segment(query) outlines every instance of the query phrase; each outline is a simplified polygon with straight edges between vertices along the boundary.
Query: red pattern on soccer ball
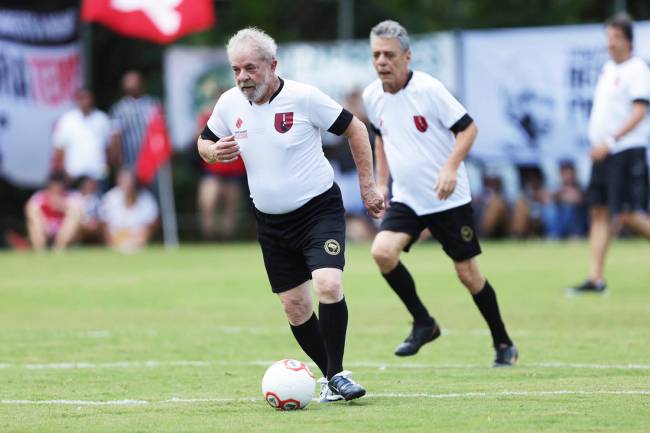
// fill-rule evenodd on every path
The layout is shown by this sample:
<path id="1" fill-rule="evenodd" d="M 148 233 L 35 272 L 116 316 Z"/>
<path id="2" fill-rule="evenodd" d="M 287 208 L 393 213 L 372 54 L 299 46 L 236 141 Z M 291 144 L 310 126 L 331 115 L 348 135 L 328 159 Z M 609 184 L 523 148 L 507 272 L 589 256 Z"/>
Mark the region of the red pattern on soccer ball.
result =
<path id="1" fill-rule="evenodd" d="M 269 391 L 265 395 L 265 399 L 270 406 L 278 410 L 296 410 L 301 408 L 301 404 L 298 400 L 292 399 L 283 400 L 278 397 L 275 393 Z"/>
<path id="2" fill-rule="evenodd" d="M 286 368 L 290 370 L 296 371 L 305 370 L 310 377 L 315 378 L 313 374 L 309 369 L 307 365 L 301 362 L 293 360 L 287 359 L 282 360 L 282 361 Z"/>

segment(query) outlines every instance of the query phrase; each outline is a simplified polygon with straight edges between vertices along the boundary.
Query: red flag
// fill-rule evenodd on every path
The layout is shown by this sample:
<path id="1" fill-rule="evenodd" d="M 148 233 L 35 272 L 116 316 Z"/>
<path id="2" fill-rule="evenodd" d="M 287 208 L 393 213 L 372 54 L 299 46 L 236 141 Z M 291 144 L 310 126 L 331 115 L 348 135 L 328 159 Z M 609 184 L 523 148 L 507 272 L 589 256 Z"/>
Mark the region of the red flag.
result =
<path id="1" fill-rule="evenodd" d="M 172 150 L 169 137 L 164 120 L 162 111 L 159 107 L 154 113 L 148 124 L 135 168 L 137 179 L 144 184 L 150 184 L 153 180 L 160 166 L 169 160 Z"/>
<path id="2" fill-rule="evenodd" d="M 215 12 L 212 0 L 83 0 L 81 15 L 82 20 L 99 22 L 119 33 L 127 36 L 145 39 L 164 44 L 170 43 L 184 35 L 195 32 L 208 29 L 215 24 Z"/>

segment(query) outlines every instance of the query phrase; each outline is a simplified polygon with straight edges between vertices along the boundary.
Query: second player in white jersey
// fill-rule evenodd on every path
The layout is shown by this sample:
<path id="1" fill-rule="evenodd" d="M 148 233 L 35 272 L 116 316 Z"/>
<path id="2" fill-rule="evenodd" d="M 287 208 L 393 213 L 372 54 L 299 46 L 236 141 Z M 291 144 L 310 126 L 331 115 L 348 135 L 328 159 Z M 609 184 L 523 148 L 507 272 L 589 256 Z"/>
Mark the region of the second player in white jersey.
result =
<path id="1" fill-rule="evenodd" d="M 372 29 L 370 37 L 372 61 L 379 79 L 369 85 L 363 95 L 369 118 L 377 133 L 375 141 L 375 156 L 378 186 L 387 196 L 389 176 L 393 179 L 392 189 L 393 195 L 371 250 L 373 257 L 386 281 L 403 303 L 413 318 L 413 330 L 394 352 L 398 357 L 415 355 L 423 345 L 441 336 L 440 327 L 418 296 L 413 278 L 400 259 L 401 251 L 408 252 L 412 244 L 418 240 L 422 231 L 426 229 L 437 239 L 448 257 L 452 259 L 456 274 L 468 290 L 490 329 L 495 350 L 494 367 L 514 365 L 519 354 L 508 335 L 500 313 L 494 289 L 480 271 L 476 257 L 482 252 L 476 234 L 467 173 L 463 161 L 474 142 L 478 129 L 463 107 L 438 80 L 422 72 L 414 72 L 409 69 L 411 55 L 408 33 L 398 22 L 388 20 L 380 23 Z"/>
<path id="2" fill-rule="evenodd" d="M 392 192 L 394 201 L 406 204 L 419 215 L 429 214 L 453 208 L 471 202 L 471 196 L 468 178 L 464 163 L 460 163 L 457 172 L 457 185 L 451 196 L 445 200 L 439 199 L 433 187 L 437 183 L 438 174 L 445 164 L 455 145 L 454 129 L 472 122 L 464 108 L 439 81 L 424 72 L 411 72 L 405 86 L 398 93 L 385 92 L 379 78 L 367 87 L 363 95 L 369 119 L 381 136 L 388 163 L 393 179 Z"/>

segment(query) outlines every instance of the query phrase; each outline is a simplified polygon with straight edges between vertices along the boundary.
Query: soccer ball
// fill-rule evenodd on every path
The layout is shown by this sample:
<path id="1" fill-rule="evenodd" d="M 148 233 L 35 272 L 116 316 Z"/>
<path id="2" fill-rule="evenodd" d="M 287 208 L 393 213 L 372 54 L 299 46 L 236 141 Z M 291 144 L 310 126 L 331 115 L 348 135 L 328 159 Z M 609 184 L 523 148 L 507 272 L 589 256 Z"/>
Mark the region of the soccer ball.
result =
<path id="1" fill-rule="evenodd" d="M 313 398 L 315 386 L 315 377 L 304 362 L 291 359 L 283 359 L 272 364 L 265 373 L 262 382 L 262 391 L 264 398 L 270 406 L 278 410 L 295 410 L 305 408 Z"/>

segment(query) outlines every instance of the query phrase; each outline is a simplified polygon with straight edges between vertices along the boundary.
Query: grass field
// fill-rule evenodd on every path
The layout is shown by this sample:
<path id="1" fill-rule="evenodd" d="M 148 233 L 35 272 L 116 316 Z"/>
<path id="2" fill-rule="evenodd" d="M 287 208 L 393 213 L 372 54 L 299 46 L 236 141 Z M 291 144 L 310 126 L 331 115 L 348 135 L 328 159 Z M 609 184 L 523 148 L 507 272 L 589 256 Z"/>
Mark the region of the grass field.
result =
<path id="1" fill-rule="evenodd" d="M 350 311 L 346 365 L 370 394 L 357 402 L 325 405 L 314 403 L 302 412 L 274 412 L 261 398 L 260 379 L 271 361 L 289 357 L 306 360 L 291 335 L 276 297 L 270 293 L 257 245 L 186 246 L 173 253 L 155 248 L 130 257 L 102 250 L 73 251 L 64 255 L 0 254 L 0 432 L 416 432 L 650 432 L 650 249 L 645 242 L 616 242 L 608 263 L 609 296 L 564 297 L 563 286 L 580 281 L 586 273 L 588 251 L 586 243 L 485 243 L 481 266 L 497 291 L 509 331 L 520 349 L 520 364 L 511 369 L 490 369 L 493 354 L 487 329 L 467 292 L 456 281 L 447 258 L 432 244 L 417 245 L 404 261 L 414 274 L 420 293 L 443 327 L 444 336 L 410 359 L 397 359 L 391 352 L 411 327 L 406 312 L 375 269 L 365 245 L 349 245 L 344 283 Z"/>

